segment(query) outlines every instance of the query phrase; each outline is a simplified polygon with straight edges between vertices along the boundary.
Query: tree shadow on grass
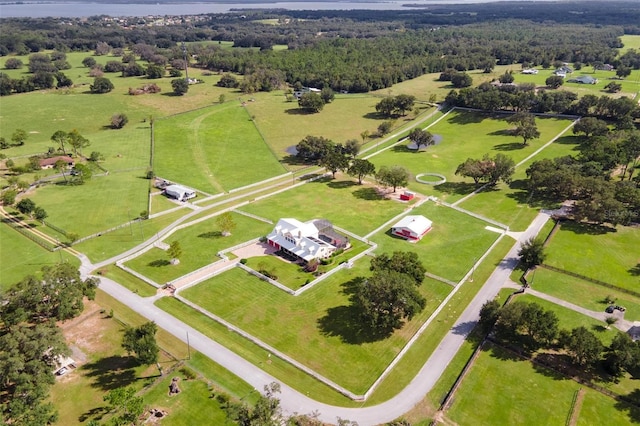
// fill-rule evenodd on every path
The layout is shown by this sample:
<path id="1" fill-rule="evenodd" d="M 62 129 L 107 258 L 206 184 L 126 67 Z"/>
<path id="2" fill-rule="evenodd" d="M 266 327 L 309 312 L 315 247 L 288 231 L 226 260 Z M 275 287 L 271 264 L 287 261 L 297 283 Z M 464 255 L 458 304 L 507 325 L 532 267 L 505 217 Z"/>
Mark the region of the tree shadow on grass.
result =
<path id="1" fill-rule="evenodd" d="M 357 182 L 353 181 L 333 181 L 333 180 L 329 182 L 328 181 L 327 186 L 333 189 L 342 189 L 349 188 L 355 186 L 357 186 Z"/>
<path id="2" fill-rule="evenodd" d="M 631 423 L 640 423 L 640 408 L 622 400 L 616 400 L 614 407 L 619 411 L 626 413 Z M 640 401 L 640 389 L 635 389 L 627 395 L 623 396 L 626 400 L 635 401 L 637 405 Z"/>
<path id="3" fill-rule="evenodd" d="M 569 355 L 558 353 L 548 353 L 544 352 L 535 356 L 534 360 L 537 361 L 533 365 L 534 370 L 538 373 L 558 381 L 566 380 L 570 380 L 569 371 L 566 371 L 567 375 L 562 374 L 546 366 L 554 366 L 554 368 L 564 372 L 567 367 L 572 365 Z"/>
<path id="4" fill-rule="evenodd" d="M 603 225 L 591 224 L 579 222 L 571 221 L 565 221 L 562 225 L 562 231 L 569 231 L 579 235 L 587 234 L 590 235 L 602 235 L 610 233 L 617 232 L 616 228 L 610 227 Z"/>
<path id="5" fill-rule="evenodd" d="M 385 115 L 379 112 L 369 112 L 365 114 L 364 113 L 363 118 L 368 119 L 379 120 L 387 119 L 391 118 Z"/>
<path id="6" fill-rule="evenodd" d="M 121 387 L 125 387 L 133 383 L 138 379 L 134 368 L 139 365 L 134 357 L 128 356 L 109 356 L 84 365 L 80 368 L 87 371 L 86 377 L 92 378 L 91 386 L 104 391 L 109 391 Z"/>
<path id="7" fill-rule="evenodd" d="M 629 273 L 634 276 L 640 276 L 640 263 L 638 263 L 638 264 L 628 270 Z"/>
<path id="8" fill-rule="evenodd" d="M 493 150 L 500 151 L 513 151 L 522 149 L 525 147 L 522 143 L 516 142 L 512 142 L 510 143 L 506 143 L 494 145 Z"/>
<path id="9" fill-rule="evenodd" d="M 317 320 L 317 325 L 321 333 L 326 336 L 336 336 L 340 338 L 343 343 L 358 345 L 365 343 L 369 343 L 385 339 L 391 334 L 393 330 L 383 329 L 375 329 L 363 323 L 361 317 L 361 313 L 358 308 L 352 305 L 348 306 L 342 305 L 327 309 L 326 314 Z M 358 277 L 342 285 L 342 292 L 349 295 L 353 294 L 356 286 L 363 277 Z"/>
<path id="10" fill-rule="evenodd" d="M 96 407 L 89 410 L 84 413 L 78 417 L 79 422 L 83 423 L 84 422 L 91 419 L 92 420 L 100 421 L 110 410 L 106 405 L 101 407 Z"/>
<path id="11" fill-rule="evenodd" d="M 290 108 L 285 110 L 286 113 L 292 115 L 311 115 L 317 113 L 301 108 L 297 107 L 299 108 Z"/>
<path id="12" fill-rule="evenodd" d="M 513 129 L 500 129 L 502 130 L 497 130 L 490 133 L 489 134 L 489 135 L 496 136 L 513 136 Z"/>
<path id="13" fill-rule="evenodd" d="M 210 239 L 218 238 L 222 237 L 222 233 L 219 231 L 212 231 L 210 232 L 202 233 L 198 235 L 199 238 L 203 238 Z"/>
<path id="14" fill-rule="evenodd" d="M 165 259 L 157 259 L 153 261 L 148 263 L 148 266 L 155 267 L 161 267 L 166 266 L 170 264 L 170 261 Z"/>
<path id="15" fill-rule="evenodd" d="M 471 112 L 467 112 L 454 115 L 449 119 L 450 122 L 456 124 L 475 124 L 480 123 L 489 116 L 483 114 Z"/>
<path id="16" fill-rule="evenodd" d="M 367 187 L 363 187 L 365 188 L 360 188 L 354 191 L 353 194 L 356 198 L 364 200 L 372 201 L 381 200 L 385 199 L 384 195 L 380 194 L 375 188 Z"/>
<path id="17" fill-rule="evenodd" d="M 458 195 L 465 195 L 469 194 L 480 187 L 474 183 L 466 182 L 446 182 L 439 185 L 435 185 L 434 189 L 444 193 Z"/>
<path id="18" fill-rule="evenodd" d="M 410 150 L 407 145 L 403 144 L 400 144 L 393 146 L 390 150 L 395 153 L 415 153 L 418 151 L 414 150 Z"/>

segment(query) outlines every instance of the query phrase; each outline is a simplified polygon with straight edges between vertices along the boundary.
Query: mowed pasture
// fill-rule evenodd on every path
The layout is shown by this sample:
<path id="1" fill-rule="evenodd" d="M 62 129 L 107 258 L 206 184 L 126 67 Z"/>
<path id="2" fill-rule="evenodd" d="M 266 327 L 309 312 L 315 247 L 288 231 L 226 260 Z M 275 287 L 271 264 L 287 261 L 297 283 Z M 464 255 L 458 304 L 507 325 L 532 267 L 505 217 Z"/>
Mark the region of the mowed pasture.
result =
<path id="1" fill-rule="evenodd" d="M 219 193 L 260 181 L 286 172 L 265 143 L 246 110 L 236 100 L 227 103 L 170 117 L 166 119 L 156 121 L 154 125 L 155 131 L 154 172 L 159 176 L 194 188 L 209 193 Z"/>
<path id="2" fill-rule="evenodd" d="M 250 96 L 255 101 L 246 103 L 247 110 L 255 120 L 256 125 L 266 141 L 279 158 L 284 159 L 291 155 L 286 150 L 297 145 L 306 135 L 321 136 L 343 145 L 348 139 L 355 139 L 362 143 L 361 133 L 367 131 L 371 135 L 375 134 L 377 127 L 386 119 L 376 113 L 375 106 L 382 98 L 364 94 L 337 95 L 331 103 L 325 105 L 321 112 L 313 114 L 306 113 L 299 109 L 296 101 L 288 102 L 282 90 L 266 93 L 259 93 Z M 395 120 L 394 127 L 398 127 L 413 117 L 410 113 L 409 116 Z M 246 94 L 242 99 L 247 100 Z"/>
<path id="3" fill-rule="evenodd" d="M 619 226 L 615 228 L 567 221 L 563 223 L 560 229 L 552 238 L 547 248 L 547 264 L 594 279 L 600 280 L 615 286 L 637 291 L 640 280 L 640 252 L 637 245 L 640 240 L 640 228 Z"/>
<path id="4" fill-rule="evenodd" d="M 509 226 L 512 231 L 524 231 L 538 212 L 538 207 L 553 208 L 558 207 L 554 204 L 550 205 L 546 203 L 542 205 L 531 198 L 527 182 L 526 171 L 532 163 L 547 158 L 555 158 L 570 155 L 574 156 L 578 154 L 579 141 L 578 137 L 565 134 L 528 161 L 517 167 L 512 182 L 508 185 L 502 182 L 492 188 L 488 188 L 478 193 L 461 203 L 461 207 L 480 214 Z"/>
<path id="5" fill-rule="evenodd" d="M 227 237 L 221 236 L 221 231 L 214 218 L 182 229 L 175 232 L 163 241 L 169 244 L 174 241 L 178 241 L 182 250 L 179 264 L 173 266 L 166 251 L 156 248 L 150 250 L 126 263 L 127 266 L 161 284 L 172 280 L 221 259 L 216 254 L 224 249 L 267 234 L 274 226 L 233 212 L 232 216 L 236 226 L 231 235 Z"/>
<path id="6" fill-rule="evenodd" d="M 403 328 L 385 339 L 376 338 L 367 327 L 363 327 L 349 301 L 354 278 L 370 274 L 367 260 L 360 260 L 353 269 L 340 271 L 301 295 L 294 297 L 262 281 L 238 268 L 233 269 L 184 291 L 180 294 L 209 311 L 223 318 L 337 383 L 356 393 L 364 393 L 367 389 L 441 301 L 453 287 L 427 278 L 418 290 L 427 298 L 427 307 Z"/>
<path id="7" fill-rule="evenodd" d="M 369 185 L 358 185 L 356 181 L 348 177 L 336 179 L 322 179 L 302 185 L 296 188 L 249 204 L 240 208 L 241 210 L 267 218 L 275 222 L 283 217 L 289 217 L 304 221 L 322 218 L 327 219 L 335 225 L 361 236 L 365 235 L 400 213 L 406 208 L 407 204 L 388 199 L 378 193 L 376 187 Z"/>
<path id="8" fill-rule="evenodd" d="M 556 425 L 560 426 L 567 424 L 572 412 L 574 398 L 579 389 L 583 389 L 585 393 L 584 400 L 577 414 L 577 425 L 614 424 L 628 424 L 636 422 L 638 418 L 638 410 L 579 384 L 552 371 L 524 360 L 499 347 L 486 345 L 456 393 L 451 407 L 447 413 L 447 417 L 457 424 L 464 425 L 483 424 Z"/>
<path id="9" fill-rule="evenodd" d="M 51 252 L 40 246 L 10 227 L 9 225 L 0 222 L 0 292 L 4 292 L 27 275 L 36 271 L 47 265 L 52 265 L 61 261 L 67 261 L 79 265 L 79 261 L 65 251 Z"/>
<path id="10" fill-rule="evenodd" d="M 147 198 L 149 181 L 143 178 L 143 172 L 129 172 L 115 173 L 104 176 L 96 176 L 83 185 L 69 185 L 49 184 L 28 195 L 37 205 L 43 207 L 49 214 L 47 221 L 63 229 L 68 233 L 76 233 L 81 237 L 106 230 L 138 217 L 142 211 L 147 210 Z"/>
<path id="11" fill-rule="evenodd" d="M 370 158 L 377 167 L 399 165 L 403 166 L 414 176 L 421 173 L 440 173 L 448 179 L 446 183 L 434 187 L 416 182 L 415 179 L 410 179 L 409 188 L 425 193 L 435 195 L 444 200 L 451 202 L 465 194 L 472 192 L 476 187 L 471 179 L 454 175 L 456 168 L 468 158 L 481 158 L 486 154 L 493 156 L 499 153 L 509 156 L 517 163 L 533 153 L 539 148 L 562 132 L 572 121 L 565 119 L 536 117 L 536 122 L 541 135 L 539 139 L 531 140 L 528 146 L 524 146 L 521 138 L 510 135 L 509 130 L 515 127 L 504 120 L 511 114 L 491 114 L 454 110 L 443 119 L 427 129 L 433 134 L 441 136 L 442 140 L 437 144 L 417 152 L 408 149 L 404 142 Z"/>
<path id="12" fill-rule="evenodd" d="M 488 223 L 448 207 L 431 202 L 428 202 L 408 213 L 412 215 L 422 215 L 433 221 L 433 228 L 419 241 L 415 243 L 409 242 L 402 238 L 392 235 L 389 228 L 382 230 L 370 239 L 378 244 L 377 254 L 399 251 L 411 251 L 417 253 L 428 272 L 456 282 L 462 279 L 475 263 L 498 237 L 498 233 L 485 229 Z"/>
<path id="13" fill-rule="evenodd" d="M 624 315 L 625 319 L 631 321 L 640 321 L 640 298 L 626 293 L 595 284 L 591 282 L 544 268 L 536 268 L 532 288 L 539 291 L 559 298 L 582 307 L 598 312 L 604 312 L 608 305 L 607 300 L 611 297 L 615 298 L 615 303 L 626 308 Z"/>

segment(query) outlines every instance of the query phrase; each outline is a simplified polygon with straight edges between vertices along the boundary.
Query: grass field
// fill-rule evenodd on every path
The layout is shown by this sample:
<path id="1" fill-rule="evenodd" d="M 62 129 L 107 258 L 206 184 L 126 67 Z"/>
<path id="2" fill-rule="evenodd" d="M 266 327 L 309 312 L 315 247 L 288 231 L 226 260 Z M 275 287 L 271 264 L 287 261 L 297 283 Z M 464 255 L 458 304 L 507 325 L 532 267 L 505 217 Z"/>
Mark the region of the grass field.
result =
<path id="1" fill-rule="evenodd" d="M 147 197 L 149 181 L 140 177 L 142 173 L 129 172 L 112 174 L 102 177 L 95 177 L 83 185 L 75 186 L 60 186 L 55 184 L 44 186 L 28 196 L 39 206 L 43 207 L 49 214 L 48 221 L 68 232 L 75 232 L 82 237 L 108 229 L 138 217 L 143 210 L 147 210 Z"/>
<path id="2" fill-rule="evenodd" d="M 357 182 L 348 177 L 344 178 L 332 179 L 323 179 L 309 183 L 277 195 L 243 206 L 240 210 L 266 217 L 275 222 L 282 217 L 292 217 L 304 222 L 311 219 L 324 218 L 336 225 L 358 235 L 365 235 L 404 210 L 408 205 L 387 199 L 378 195 L 374 187 L 367 185 L 357 185 Z"/>
<path id="3" fill-rule="evenodd" d="M 88 256 L 92 262 L 96 262 L 104 260 L 114 256 L 133 247 L 147 239 L 153 237 L 156 233 L 184 215 L 190 211 L 186 209 L 174 212 L 149 220 L 140 221 L 136 224 L 118 229 L 112 232 L 82 242 L 73 246 L 75 248 Z"/>
<path id="4" fill-rule="evenodd" d="M 210 193 L 223 192 L 281 174 L 286 171 L 266 145 L 247 111 L 236 100 L 222 104 L 156 121 L 155 126 L 155 151 L 154 170 L 158 176 Z"/>
<path id="5" fill-rule="evenodd" d="M 617 291 L 564 274 L 556 272 L 543 268 L 537 268 L 535 274 L 534 279 L 533 288 L 544 293 L 554 296 L 591 310 L 598 312 L 603 312 L 608 305 L 606 301 L 610 295 L 616 300 L 616 304 L 626 307 L 625 315 L 625 319 L 632 321 L 640 321 L 640 298 L 621 292 Z"/>
<path id="6" fill-rule="evenodd" d="M 495 424 L 544 425 L 565 425 L 571 413 L 574 395 L 581 388 L 580 384 L 523 360 L 498 347 L 490 346 L 481 353 L 456 394 L 453 404 L 447 414 L 451 420 L 460 425 Z M 638 411 L 585 387 L 585 398 L 578 416 L 578 425 L 623 424 L 638 422 Z"/>
<path id="7" fill-rule="evenodd" d="M 639 291 L 640 277 L 640 253 L 637 248 L 640 240 L 640 229 L 636 228 L 619 226 L 615 229 L 602 226 L 584 224 L 567 221 L 563 223 L 560 231 L 555 234 L 547 249 L 547 264 L 591 278 L 596 279 L 624 288 Z"/>
<path id="8" fill-rule="evenodd" d="M 182 292 L 183 296 L 236 325 L 338 383 L 357 393 L 362 393 L 368 388 L 409 338 L 452 288 L 448 285 L 427 279 L 419 290 L 428 300 L 427 308 L 403 328 L 385 340 L 375 340 L 366 330 L 360 328 L 348 301 L 349 281 L 358 276 L 367 274 L 368 265 L 361 261 L 354 269 L 341 271 L 300 296 L 292 297 L 237 268 Z M 335 363 L 334 359 L 340 359 L 340 363 Z"/>
<path id="9" fill-rule="evenodd" d="M 376 114 L 375 105 L 380 101 L 379 97 L 358 94 L 348 95 L 337 95 L 334 101 L 326 105 L 320 113 L 312 114 L 301 113 L 296 102 L 287 102 L 282 91 L 266 93 L 259 93 L 250 96 L 256 101 L 247 103 L 247 110 L 255 119 L 256 125 L 263 137 L 279 158 L 288 157 L 287 148 L 297 145 L 306 135 L 321 136 L 342 144 L 350 139 L 355 139 L 362 143 L 361 132 L 366 131 L 374 135 L 378 126 L 385 119 Z M 404 118 L 396 122 L 394 127 L 402 125 Z M 241 99 L 248 99 L 246 95 Z"/>
<path id="10" fill-rule="evenodd" d="M 521 139 L 509 135 L 507 130 L 513 127 L 503 119 L 509 115 L 494 115 L 457 111 L 453 111 L 446 118 L 429 128 L 430 133 L 441 136 L 442 140 L 439 144 L 430 147 L 425 151 L 417 152 L 409 151 L 403 143 L 370 159 L 377 167 L 384 166 L 400 165 L 408 169 L 413 176 L 421 173 L 432 172 L 443 174 L 447 179 L 447 183 L 433 187 L 422 184 L 410 179 L 409 187 L 423 193 L 433 194 L 447 201 L 452 201 L 474 190 L 475 186 L 471 179 L 465 179 L 454 174 L 457 166 L 468 158 L 480 158 L 485 154 L 494 155 L 502 153 L 511 157 L 516 163 L 524 159 L 563 130 L 571 121 L 552 118 L 537 118 L 537 126 L 541 133 L 541 138 L 530 142 L 529 146 L 523 146 Z"/>
<path id="11" fill-rule="evenodd" d="M 40 270 L 43 266 L 56 264 L 62 260 L 79 265 L 79 261 L 73 256 L 62 250 L 55 252 L 50 252 L 21 234 L 4 223 L 0 223 L 0 292 L 3 292 L 26 276 L 35 273 Z"/>
<path id="12" fill-rule="evenodd" d="M 569 155 L 578 155 L 577 148 L 579 144 L 575 136 L 566 135 L 560 138 L 537 155 L 517 168 L 511 184 L 499 183 L 495 188 L 485 190 L 464 201 L 459 206 L 505 224 L 515 231 L 524 231 L 538 212 L 538 207 L 553 208 L 557 205 L 539 205 L 530 199 L 526 178 L 526 170 L 534 162 L 546 158 L 554 158 Z"/>
<path id="13" fill-rule="evenodd" d="M 546 309 L 555 312 L 559 320 L 559 329 L 571 330 L 576 327 L 583 326 L 587 328 L 591 331 L 601 340 L 604 345 L 609 345 L 614 336 L 619 332 L 616 328 L 606 329 L 606 323 L 592 318 L 550 302 L 531 295 L 524 294 L 516 296 L 512 301 L 520 301 L 529 303 L 534 302 Z"/>
<path id="14" fill-rule="evenodd" d="M 178 241 L 182 250 L 182 254 L 179 265 L 170 264 L 168 254 L 163 250 L 154 248 L 126 263 L 127 266 L 161 284 L 165 283 L 213 262 L 220 260 L 216 255 L 221 250 L 267 234 L 272 229 L 272 225 L 241 215 L 233 213 L 232 216 L 236 226 L 231 236 L 222 237 L 214 218 L 177 231 L 165 240 L 167 244 Z"/>
<path id="15" fill-rule="evenodd" d="M 627 50 L 633 49 L 640 50 L 640 35 L 624 35 L 620 37 L 624 47 L 619 50 L 620 54 L 624 54 Z"/>
<path id="16" fill-rule="evenodd" d="M 372 240 L 380 245 L 375 253 L 390 253 L 396 251 L 412 251 L 417 253 L 428 272 L 432 273 L 456 282 L 462 279 L 474 264 L 498 237 L 498 233 L 486 230 L 487 223 L 475 218 L 447 207 L 428 202 L 413 210 L 411 214 L 423 215 L 433 221 L 433 228 L 418 243 L 410 243 L 404 239 L 391 235 L 390 229 L 385 229 L 373 236 Z"/>

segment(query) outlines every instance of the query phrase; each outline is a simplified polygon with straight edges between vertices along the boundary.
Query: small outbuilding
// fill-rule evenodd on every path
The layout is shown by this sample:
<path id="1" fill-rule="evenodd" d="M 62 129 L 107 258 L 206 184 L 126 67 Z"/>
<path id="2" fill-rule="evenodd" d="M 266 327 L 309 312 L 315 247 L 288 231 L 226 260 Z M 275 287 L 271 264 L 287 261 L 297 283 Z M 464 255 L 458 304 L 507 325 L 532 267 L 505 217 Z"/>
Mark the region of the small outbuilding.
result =
<path id="1" fill-rule="evenodd" d="M 164 189 L 165 195 L 166 195 L 179 201 L 185 201 L 196 197 L 196 192 L 189 188 L 184 187 L 180 185 L 169 185 Z"/>
<path id="2" fill-rule="evenodd" d="M 415 198 L 415 193 L 410 191 L 404 191 L 404 193 L 400 195 L 400 199 L 404 201 L 409 201 Z"/>
<path id="3" fill-rule="evenodd" d="M 432 229 L 432 221 L 421 215 L 407 215 L 391 227 L 391 234 L 402 237 L 410 241 L 418 241 L 427 233 Z"/>

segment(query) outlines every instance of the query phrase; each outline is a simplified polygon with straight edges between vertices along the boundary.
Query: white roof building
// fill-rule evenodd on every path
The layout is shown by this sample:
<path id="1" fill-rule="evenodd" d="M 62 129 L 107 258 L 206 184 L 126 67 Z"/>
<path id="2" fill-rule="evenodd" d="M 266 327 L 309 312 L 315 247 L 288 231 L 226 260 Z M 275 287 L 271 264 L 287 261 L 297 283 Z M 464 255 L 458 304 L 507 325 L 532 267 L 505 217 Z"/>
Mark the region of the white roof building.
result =
<path id="1" fill-rule="evenodd" d="M 394 225 L 392 226 L 391 230 L 392 234 L 402 237 L 409 240 L 416 241 L 420 240 L 425 234 L 431 230 L 433 224 L 432 221 L 421 215 L 407 215 Z"/>
<path id="2" fill-rule="evenodd" d="M 337 248 L 329 243 L 320 239 L 319 232 L 313 221 L 303 222 L 293 218 L 281 218 L 271 233 L 267 235 L 268 243 L 280 250 L 283 250 L 291 254 L 308 262 L 313 259 L 320 258 L 325 258 L 331 255 Z"/>
<path id="3" fill-rule="evenodd" d="M 184 201 L 196 197 L 196 193 L 194 190 L 184 187 L 180 185 L 174 185 L 176 184 L 167 186 L 164 190 L 166 195 L 167 195 L 180 201 Z"/>

